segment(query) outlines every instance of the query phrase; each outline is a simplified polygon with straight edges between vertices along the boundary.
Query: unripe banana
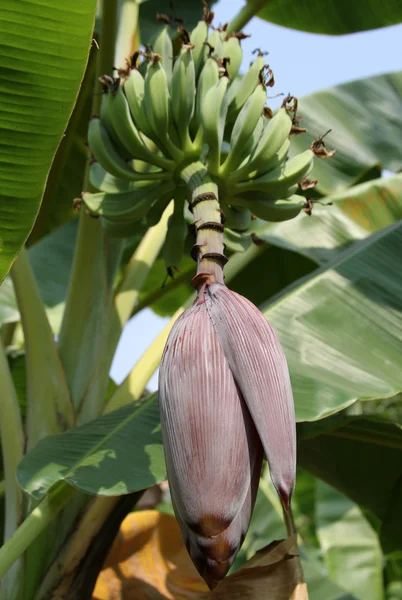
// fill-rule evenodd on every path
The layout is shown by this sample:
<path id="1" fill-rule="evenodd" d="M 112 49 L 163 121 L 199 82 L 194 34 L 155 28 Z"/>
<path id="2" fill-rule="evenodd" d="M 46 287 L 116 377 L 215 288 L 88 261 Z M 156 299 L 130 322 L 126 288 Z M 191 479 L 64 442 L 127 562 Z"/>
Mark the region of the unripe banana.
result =
<path id="1" fill-rule="evenodd" d="M 240 85 L 236 86 L 230 86 L 228 93 L 229 108 L 227 118 L 229 122 L 234 121 L 236 118 L 242 107 L 258 85 L 260 73 L 265 64 L 263 55 L 260 53 L 247 72 L 242 79 Z"/>
<path id="2" fill-rule="evenodd" d="M 110 116 L 112 125 L 121 143 L 132 158 L 143 160 L 156 166 L 164 169 L 172 171 L 174 167 L 174 163 L 150 151 L 143 142 L 132 120 L 127 100 L 120 85 L 114 92 L 107 94 L 109 98 L 107 111 Z"/>
<path id="3" fill-rule="evenodd" d="M 251 221 L 251 215 L 250 211 L 246 208 L 242 206 L 232 206 L 231 198 L 225 198 L 221 203 L 221 207 L 225 217 L 225 230 L 227 228 L 239 231 L 243 231 L 247 230 L 250 225 Z M 234 200 L 235 205 L 237 200 Z"/>
<path id="4" fill-rule="evenodd" d="M 118 154 L 105 128 L 99 118 L 95 117 L 90 120 L 88 131 L 88 141 L 91 152 L 96 159 L 104 169 L 116 177 L 128 181 L 137 181 L 157 179 L 163 176 L 171 176 L 167 174 L 151 173 L 153 174 L 141 174 L 134 171 Z"/>
<path id="5" fill-rule="evenodd" d="M 123 88 L 127 98 L 131 114 L 137 129 L 147 136 L 149 138 L 153 140 L 157 139 L 148 122 L 145 111 L 144 100 L 144 79 L 138 69 L 132 69 L 128 77 L 124 80 Z"/>
<path id="6" fill-rule="evenodd" d="M 219 171 L 219 175 L 223 178 L 236 169 L 248 154 L 248 144 L 261 117 L 266 100 L 266 87 L 261 81 L 245 103 L 238 116 L 232 131 L 230 142 L 230 151 L 227 158 Z"/>
<path id="7" fill-rule="evenodd" d="M 201 20 L 193 30 L 190 35 L 191 44 L 194 46 L 193 51 L 193 57 L 196 79 L 200 74 L 202 69 L 205 62 L 207 58 L 208 53 L 208 49 L 205 43 L 208 37 L 208 25 L 205 20 Z"/>
<path id="8" fill-rule="evenodd" d="M 243 57 L 243 52 L 241 46 L 240 40 L 235 36 L 231 36 L 223 41 L 223 56 L 226 58 L 230 58 L 230 62 L 226 66 L 231 81 L 233 81 L 237 75 L 241 65 Z"/>
<path id="9" fill-rule="evenodd" d="M 173 267 L 178 267 L 182 259 L 184 251 L 184 244 L 188 229 L 187 224 L 184 218 L 184 195 L 180 192 L 175 196 L 174 205 L 174 212 L 170 217 L 168 223 L 168 229 L 163 249 L 163 255 L 167 269 L 171 269 Z"/>
<path id="10" fill-rule="evenodd" d="M 135 189 L 140 189 L 144 187 L 149 187 L 150 185 L 154 185 L 155 182 L 149 181 L 145 181 L 131 182 L 120 179 L 110 174 L 97 162 L 92 162 L 89 169 L 89 181 L 92 186 L 100 191 L 112 194 L 115 193 L 129 191 Z"/>
<path id="11" fill-rule="evenodd" d="M 172 76 L 173 62 L 173 49 L 172 42 L 171 38 L 169 34 L 169 26 L 165 25 L 161 30 L 155 41 L 153 45 L 153 51 L 157 54 L 161 56 L 161 61 L 166 74 L 168 85 L 170 86 Z"/>
<path id="12" fill-rule="evenodd" d="M 88 208 L 92 213 L 112 221 L 116 221 L 120 222 L 129 221 L 133 222 L 144 218 L 151 207 L 156 198 L 169 192 L 173 192 L 175 185 L 171 182 L 152 186 L 148 189 L 135 190 L 131 191 L 111 194 L 105 193 L 99 193 L 95 194 L 85 193 L 82 196 L 83 200 Z"/>
<path id="13" fill-rule="evenodd" d="M 252 244 L 252 240 L 250 234 L 238 232 L 228 228 L 225 228 L 224 235 L 225 250 L 227 249 L 233 252 L 243 252 Z"/>
<path id="14" fill-rule="evenodd" d="M 209 90 L 204 99 L 202 107 L 202 122 L 204 141 L 209 145 L 208 158 L 208 169 L 211 174 L 217 175 L 219 171 L 221 147 L 222 145 L 228 105 L 228 98 L 227 94 L 228 78 L 224 75 L 213 88 Z"/>
<path id="15" fill-rule="evenodd" d="M 216 85 L 219 80 L 219 70 L 218 65 L 215 59 L 209 56 L 206 60 L 198 80 L 196 99 L 195 113 L 191 125 L 192 133 L 195 134 L 198 130 L 198 134 L 195 141 L 195 147 L 200 148 L 202 144 L 202 128 L 200 128 L 202 117 L 202 106 L 207 93 L 212 87 Z"/>
<path id="16" fill-rule="evenodd" d="M 291 139 L 287 138 L 284 143 L 271 159 L 263 163 L 259 169 L 251 171 L 247 173 L 246 177 L 242 178 L 242 181 L 247 181 L 263 175 L 267 173 L 276 169 L 286 161 L 288 154 L 290 146 L 290 140 Z"/>
<path id="17" fill-rule="evenodd" d="M 268 171 L 270 162 L 286 143 L 292 126 L 291 120 L 285 109 L 281 108 L 275 116 L 269 121 L 264 130 L 255 151 L 251 155 L 247 163 L 235 172 L 228 174 L 230 181 L 240 181 L 246 178 L 247 174 L 254 177 L 261 170 Z M 286 148 L 285 155 L 288 153 Z"/>
<path id="18" fill-rule="evenodd" d="M 220 31 L 216 29 L 212 30 L 208 37 L 207 41 L 210 46 L 214 49 L 213 53 L 212 53 L 214 57 L 219 58 L 223 58 L 223 43 Z"/>
<path id="19" fill-rule="evenodd" d="M 265 193 L 272 198 L 284 198 L 288 196 L 288 190 L 299 181 L 308 175 L 312 168 L 314 155 L 310 149 L 298 155 L 297 155 L 279 167 L 257 178 L 244 182 L 237 183 L 233 188 L 229 185 L 228 188 L 233 194 L 242 195 L 246 192 L 260 191 Z"/>
<path id="20" fill-rule="evenodd" d="M 182 149 L 189 151 L 191 150 L 192 144 L 189 132 L 189 126 L 194 110 L 196 85 L 195 76 L 195 70 L 191 47 L 187 45 L 182 47 L 180 54 L 175 63 L 172 78 L 171 90 L 172 104 L 172 114 L 180 139 Z"/>
<path id="21" fill-rule="evenodd" d="M 241 202 L 243 206 L 248 208 L 255 216 L 266 221 L 275 222 L 279 222 L 294 218 L 299 214 L 306 204 L 306 202 L 304 198 L 298 195 L 293 195 L 288 198 L 275 200 L 270 199 L 264 200 L 250 200 L 237 198 L 236 202 Z"/>
<path id="22" fill-rule="evenodd" d="M 170 122 L 171 104 L 170 95 L 168 87 L 167 77 L 159 55 L 153 55 L 148 65 L 147 72 L 145 78 L 145 108 L 148 121 L 154 134 L 158 137 L 159 142 L 176 161 L 180 161 L 183 157 L 183 153 L 173 144 L 168 135 Z"/>

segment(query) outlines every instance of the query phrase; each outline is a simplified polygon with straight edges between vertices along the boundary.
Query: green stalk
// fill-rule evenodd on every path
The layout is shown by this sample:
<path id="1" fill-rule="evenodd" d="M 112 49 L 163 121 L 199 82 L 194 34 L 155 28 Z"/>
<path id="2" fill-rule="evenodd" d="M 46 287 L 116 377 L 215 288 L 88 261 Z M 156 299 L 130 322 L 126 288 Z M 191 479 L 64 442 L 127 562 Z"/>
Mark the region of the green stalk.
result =
<path id="1" fill-rule="evenodd" d="M 174 323 L 180 315 L 184 312 L 186 305 L 177 310 L 169 322 L 163 330 L 154 340 L 146 350 L 133 368 L 128 376 L 118 388 L 105 407 L 104 414 L 106 414 L 139 399 L 142 395 L 149 380 L 159 365 L 168 335 Z"/>
<path id="2" fill-rule="evenodd" d="M 2 345 L 0 342 L 0 380 L 2 384 L 2 393 L 0 399 L 0 435 L 3 465 L 5 480 L 2 484 L 5 497 L 4 544 L 12 537 L 22 519 L 22 508 L 23 496 L 22 491 L 17 482 L 15 475 L 18 464 L 22 458 L 24 445 L 24 436 L 18 400 L 5 353 Z M 22 587 L 23 575 L 23 568 L 22 561 L 17 561 L 4 578 L 1 585 L 0 598 L 7 600 L 18 598 Z"/>
<path id="3" fill-rule="evenodd" d="M 25 342 L 26 356 L 27 390 L 27 416 L 26 425 L 28 450 L 34 446 L 44 436 L 55 434 L 74 425 L 74 413 L 64 372 L 58 353 L 54 338 L 36 282 L 26 249 L 22 249 L 11 270 L 11 275 L 21 316 Z"/>
<path id="4" fill-rule="evenodd" d="M 189 282 L 194 271 L 194 267 L 192 265 L 190 268 L 180 269 L 180 273 L 178 274 L 165 285 L 154 289 L 143 297 L 141 301 L 137 303 L 130 314 L 130 318 L 141 312 L 144 308 L 152 306 L 156 301 L 170 293 L 175 289 L 185 283 Z"/>
<path id="5" fill-rule="evenodd" d="M 186 166 L 180 173 L 180 178 L 186 183 L 191 196 L 189 207 L 193 214 L 196 230 L 197 273 L 193 281 L 193 286 L 199 288 L 207 280 L 223 284 L 223 266 L 228 262 L 224 254 L 224 245 L 222 217 L 218 199 L 218 186 L 208 174 L 205 166 L 200 162 L 195 162 Z"/>
<path id="6" fill-rule="evenodd" d="M 51 521 L 74 494 L 77 491 L 63 481 L 55 486 L 41 502 L 28 516 L 11 537 L 0 549 L 0 580 Z"/>
<path id="7" fill-rule="evenodd" d="M 125 60 L 129 58 L 132 53 L 134 44 L 135 33 L 137 29 L 138 22 L 139 6 L 138 0 L 122 0 L 120 4 L 118 22 L 117 42 L 114 62 L 114 66 L 117 68 L 125 67 Z"/>
<path id="8" fill-rule="evenodd" d="M 173 203 L 170 203 L 164 212 L 162 217 L 158 224 L 148 230 L 133 254 L 126 268 L 124 278 L 120 285 L 115 297 L 114 303 L 111 316 L 108 346 L 108 359 L 111 364 L 116 347 L 124 326 L 132 314 L 138 300 L 139 295 L 147 277 L 163 245 L 166 236 L 168 220 L 173 211 Z"/>
<path id="9" fill-rule="evenodd" d="M 240 32 L 257 13 L 265 7 L 267 3 L 267 0 L 248 0 L 247 2 L 240 11 L 230 22 L 227 29 L 228 33 L 236 32 Z"/>

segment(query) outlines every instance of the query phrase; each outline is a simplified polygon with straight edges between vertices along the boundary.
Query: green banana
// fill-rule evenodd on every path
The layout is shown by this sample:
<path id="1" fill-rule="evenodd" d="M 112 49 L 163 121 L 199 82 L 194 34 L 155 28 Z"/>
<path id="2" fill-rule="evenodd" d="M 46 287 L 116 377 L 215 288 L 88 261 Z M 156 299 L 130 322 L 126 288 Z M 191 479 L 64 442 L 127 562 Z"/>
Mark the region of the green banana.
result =
<path id="1" fill-rule="evenodd" d="M 227 118 L 228 122 L 230 122 L 235 120 L 242 107 L 258 85 L 260 73 L 265 64 L 263 54 L 259 53 L 256 59 L 242 79 L 238 86 L 230 86 L 228 93 L 228 98 L 229 106 Z"/>
<path id="2" fill-rule="evenodd" d="M 124 80 L 123 88 L 127 98 L 131 114 L 137 129 L 143 133 L 146 136 L 154 141 L 157 139 L 149 124 L 145 113 L 144 98 L 144 79 L 138 69 L 132 69 L 128 77 Z"/>
<path id="3" fill-rule="evenodd" d="M 244 252 L 252 244 L 252 240 L 250 234 L 234 231 L 229 228 L 225 228 L 224 234 L 224 238 L 225 250 L 229 250 L 233 252 Z"/>
<path id="4" fill-rule="evenodd" d="M 115 92 L 107 94 L 109 98 L 107 112 L 109 113 L 112 125 L 121 143 L 132 158 L 140 159 L 166 170 L 172 171 L 174 168 L 174 163 L 150 151 L 143 142 L 132 120 L 127 100 L 120 85 Z"/>
<path id="5" fill-rule="evenodd" d="M 164 25 L 157 37 L 153 45 L 153 52 L 161 56 L 161 61 L 166 74 L 167 81 L 169 86 L 171 82 L 172 77 L 173 61 L 173 47 L 171 38 L 169 34 L 169 25 Z"/>
<path id="6" fill-rule="evenodd" d="M 170 217 L 168 223 L 168 229 L 163 249 L 163 255 L 167 269 L 171 269 L 173 267 L 178 267 L 182 259 L 184 251 L 184 244 L 188 229 L 187 224 L 184 218 L 184 196 L 182 193 L 178 193 L 175 197 L 174 204 L 174 212 Z"/>
<path id="7" fill-rule="evenodd" d="M 291 159 L 277 168 L 261 176 L 246 182 L 241 182 L 232 187 L 229 183 L 228 188 L 233 195 L 242 195 L 246 192 L 260 191 L 265 193 L 272 198 L 279 198 L 288 196 L 287 190 L 309 174 L 313 166 L 313 161 L 314 155 L 311 150 L 307 150 Z"/>
<path id="8" fill-rule="evenodd" d="M 89 168 L 89 181 L 92 186 L 102 192 L 113 193 L 123 192 L 150 186 L 155 184 L 151 181 L 145 181 L 131 182 L 117 178 L 109 173 L 97 162 L 92 162 Z"/>
<path id="9" fill-rule="evenodd" d="M 94 157 L 106 171 L 118 178 L 128 181 L 157 180 L 170 174 L 154 173 L 150 174 L 138 173 L 133 170 L 118 154 L 105 128 L 98 117 L 93 117 L 89 123 L 88 134 L 88 141 L 90 149 Z"/>
<path id="10" fill-rule="evenodd" d="M 242 181 L 247 181 L 263 175 L 279 167 L 286 161 L 290 146 L 290 140 L 291 139 L 287 138 L 284 143 L 275 155 L 271 158 L 258 169 L 247 173 L 246 177 L 242 178 Z"/>
<path id="11" fill-rule="evenodd" d="M 163 146 L 176 162 L 181 161 L 184 155 L 173 143 L 170 139 L 169 134 L 169 127 L 171 123 L 171 102 L 166 73 L 158 55 L 154 54 L 149 62 L 145 79 L 145 109 L 147 118 L 153 132 L 159 140 L 158 144 Z"/>
<path id="12" fill-rule="evenodd" d="M 268 123 L 264 129 L 258 144 L 255 150 L 251 155 L 247 163 L 235 172 L 229 174 L 230 181 L 240 181 L 244 179 L 249 175 L 249 177 L 255 177 L 257 173 L 268 171 L 270 163 L 274 158 L 276 154 L 282 150 L 285 158 L 289 146 L 288 139 L 292 125 L 291 120 L 285 109 L 281 108 L 278 112 Z"/>
<path id="13" fill-rule="evenodd" d="M 195 76 L 195 70 L 191 47 L 184 45 L 182 48 L 179 56 L 176 60 L 173 71 L 171 88 L 172 106 L 172 114 L 180 139 L 182 149 L 189 151 L 191 150 L 192 144 L 189 132 L 189 127 L 194 110 L 196 85 Z"/>
<path id="14" fill-rule="evenodd" d="M 299 214 L 306 204 L 306 202 L 304 198 L 298 195 L 293 195 L 286 199 L 280 199 L 274 200 L 270 199 L 262 200 L 249 200 L 240 198 L 236 198 L 236 202 L 241 202 L 242 206 L 246 207 L 257 217 L 266 221 L 279 222 L 294 218 Z"/>
<path id="15" fill-rule="evenodd" d="M 230 62 L 226 66 L 227 70 L 229 74 L 230 80 L 234 80 L 238 73 L 242 62 L 243 56 L 243 52 L 241 46 L 240 40 L 234 34 L 232 36 L 224 40 L 223 45 L 223 56 L 230 58 Z"/>
<path id="16" fill-rule="evenodd" d="M 208 37 L 207 41 L 210 46 L 214 49 L 213 54 L 214 58 L 223 58 L 223 43 L 221 35 L 221 33 L 219 30 L 215 29 L 216 30 L 212 30 Z"/>
<path id="17" fill-rule="evenodd" d="M 235 122 L 232 132 L 230 142 L 230 151 L 225 161 L 219 170 L 219 176 L 223 178 L 238 167 L 249 152 L 248 148 L 248 144 L 261 117 L 266 100 L 266 87 L 261 81 L 247 100 L 240 112 Z"/>
<path id="18" fill-rule="evenodd" d="M 193 51 L 193 57 L 196 79 L 200 74 L 202 69 L 205 62 L 207 58 L 208 52 L 207 46 L 204 44 L 207 40 L 208 34 L 208 25 L 205 20 L 201 20 L 193 30 L 190 35 L 191 44 L 194 46 Z"/>
<path id="19" fill-rule="evenodd" d="M 196 102 L 194 116 L 191 125 L 191 131 L 194 135 L 197 134 L 194 144 L 197 148 L 200 148 L 202 144 L 202 128 L 200 127 L 202 118 L 202 107 L 206 94 L 212 87 L 216 85 L 219 80 L 219 70 L 218 65 L 215 59 L 209 56 L 206 60 L 198 80 L 197 90 L 195 102 Z"/>
<path id="20" fill-rule="evenodd" d="M 242 206 L 232 206 L 231 198 L 225 198 L 221 203 L 221 208 L 224 214 L 225 218 L 225 229 L 228 228 L 239 231 L 243 231 L 247 229 L 250 225 L 251 221 L 251 215 L 250 211 L 246 208 Z M 237 200 L 234 200 L 235 205 Z"/>
<path id="21" fill-rule="evenodd" d="M 174 190 L 175 185 L 171 182 L 152 186 L 147 189 L 135 190 L 126 192 L 107 194 L 109 193 L 99 193 L 93 194 L 87 193 L 83 193 L 82 197 L 85 204 L 92 213 L 112 221 L 130 221 L 134 222 L 145 217 L 156 198 Z"/>
<path id="22" fill-rule="evenodd" d="M 204 140 L 208 145 L 209 149 L 208 154 L 208 169 L 211 174 L 217 175 L 219 171 L 221 147 L 222 146 L 228 103 L 227 90 L 228 82 L 228 78 L 224 75 L 206 94 L 202 106 L 202 124 Z"/>

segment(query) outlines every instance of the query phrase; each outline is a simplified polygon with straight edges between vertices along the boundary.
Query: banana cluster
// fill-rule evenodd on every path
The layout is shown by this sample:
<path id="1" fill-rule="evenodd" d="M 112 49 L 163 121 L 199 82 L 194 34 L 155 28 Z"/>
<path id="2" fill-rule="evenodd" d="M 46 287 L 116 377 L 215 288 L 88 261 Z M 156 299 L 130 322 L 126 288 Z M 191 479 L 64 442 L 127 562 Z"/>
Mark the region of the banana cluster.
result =
<path id="1" fill-rule="evenodd" d="M 193 161 L 201 161 L 206 165 L 208 174 L 218 185 L 220 205 L 226 218 L 226 227 L 237 232 L 248 231 L 253 215 L 266 221 L 281 221 L 295 217 L 305 205 L 305 199 L 296 193 L 299 182 L 308 175 L 312 167 L 314 154 L 310 149 L 288 160 L 292 115 L 286 102 L 274 116 L 266 109 L 267 87 L 273 86 L 273 75 L 259 50 L 244 78 L 237 77 L 242 60 L 241 34 L 229 34 L 224 30 L 211 29 L 211 13 L 207 13 L 190 34 L 180 27 L 182 45 L 179 53 L 175 58 L 168 25 L 162 28 L 149 52 L 135 54 L 127 69 L 119 71 L 120 78 L 102 76 L 103 92 L 100 116 L 92 118 L 89 125 L 88 140 L 93 159 L 90 169 L 90 182 L 100 193 L 82 195 L 90 212 L 102 217 L 102 224 L 112 235 L 125 237 L 133 234 L 138 226 L 149 227 L 157 223 L 172 198 L 175 204 L 165 248 L 167 267 L 178 266 L 187 233 L 187 191 L 180 177 L 181 169 Z M 229 231 L 227 241 L 230 249 L 231 236 Z"/>

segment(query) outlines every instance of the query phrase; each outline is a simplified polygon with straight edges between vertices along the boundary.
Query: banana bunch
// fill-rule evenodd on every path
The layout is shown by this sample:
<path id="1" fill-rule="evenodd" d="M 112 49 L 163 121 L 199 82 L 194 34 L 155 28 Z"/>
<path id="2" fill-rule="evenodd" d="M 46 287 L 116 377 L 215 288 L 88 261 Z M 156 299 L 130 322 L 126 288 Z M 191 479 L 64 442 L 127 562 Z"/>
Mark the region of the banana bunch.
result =
<path id="1" fill-rule="evenodd" d="M 193 161 L 201 161 L 206 165 L 208 174 L 217 183 L 222 209 L 228 218 L 226 226 L 237 232 L 246 232 L 253 216 L 269 221 L 278 221 L 294 218 L 306 204 L 304 198 L 297 194 L 298 184 L 312 169 L 314 153 L 308 150 L 288 160 L 292 122 L 292 115 L 286 102 L 274 116 L 266 109 L 267 88 L 273 85 L 273 73 L 265 63 L 263 52 L 258 51 L 248 71 L 242 78 L 237 76 L 243 59 L 241 44 L 242 34 L 228 34 L 225 29 L 215 29 L 211 27 L 212 14 L 204 10 L 204 17 L 190 34 L 180 26 L 181 49 L 175 58 L 168 24 L 162 26 L 150 50 L 135 53 L 127 68 L 119 70 L 119 79 L 105 75 L 100 78 L 103 88 L 100 116 L 91 118 L 88 131 L 88 142 L 93 159 L 90 169 L 90 184 L 100 192 L 83 194 L 83 199 L 89 211 L 101 218 L 103 225 L 112 236 L 130 236 L 139 226 L 148 227 L 156 224 L 170 201 L 174 199 L 174 211 L 170 220 L 165 251 L 166 263 L 169 268 L 179 266 L 187 231 L 186 215 L 186 187 L 180 177 L 181 169 Z"/>

